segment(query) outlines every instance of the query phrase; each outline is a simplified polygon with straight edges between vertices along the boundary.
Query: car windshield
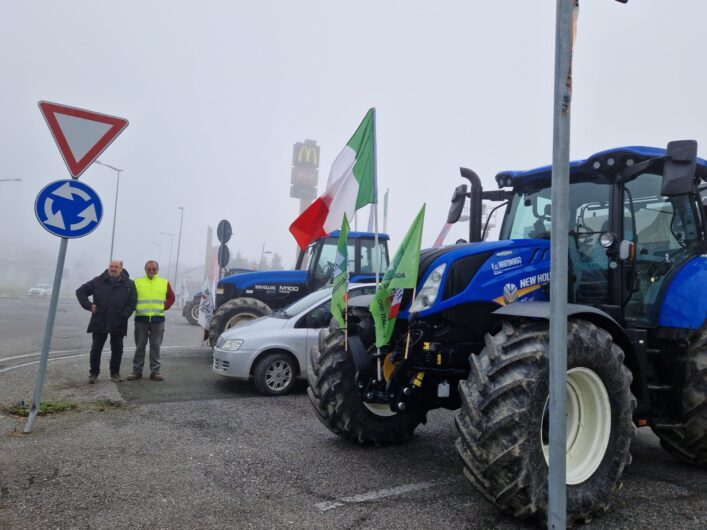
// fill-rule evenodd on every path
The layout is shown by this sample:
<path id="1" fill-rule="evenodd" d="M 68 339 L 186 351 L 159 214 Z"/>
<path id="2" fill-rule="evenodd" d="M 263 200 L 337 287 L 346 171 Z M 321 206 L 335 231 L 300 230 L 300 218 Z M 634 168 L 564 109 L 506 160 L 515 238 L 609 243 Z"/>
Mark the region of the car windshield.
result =
<path id="1" fill-rule="evenodd" d="M 324 288 L 313 292 L 284 308 L 278 313 L 287 318 L 294 316 L 311 307 L 331 294 L 331 288 Z"/>

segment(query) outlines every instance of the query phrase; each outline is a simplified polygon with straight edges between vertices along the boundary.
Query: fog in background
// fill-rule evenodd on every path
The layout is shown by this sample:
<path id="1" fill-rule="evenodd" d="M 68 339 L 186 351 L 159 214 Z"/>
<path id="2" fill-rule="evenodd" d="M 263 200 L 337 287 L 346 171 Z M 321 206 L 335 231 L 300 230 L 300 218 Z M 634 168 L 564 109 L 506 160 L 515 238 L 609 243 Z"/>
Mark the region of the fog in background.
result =
<path id="1" fill-rule="evenodd" d="M 21 178 L 22 182 L 0 182 L 0 286 L 21 286 L 52 280 L 60 240 L 43 229 L 34 216 L 34 197 L 48 182 L 70 177 L 38 108 L 41 99 L 127 118 L 131 124 L 99 159 L 121 169 L 114 252 L 135 278 L 147 258 L 159 258 L 166 273 L 171 239 L 160 232 L 179 233 L 180 206 L 185 207 L 179 271 L 203 266 L 207 228 L 226 218 L 233 224 L 230 252 L 258 262 L 263 248 L 281 256 L 285 267 L 295 263 L 295 242 L 287 228 L 299 213 L 299 200 L 288 197 L 293 143 L 313 138 L 321 147 L 319 193 L 323 192 L 329 167 L 370 106 L 377 109 L 379 195 L 390 189 L 388 228 L 393 252 L 423 202 L 427 203 L 423 246 L 431 245 L 445 221 L 453 188 L 461 183 L 458 166 L 474 168 L 488 188 L 496 188 L 492 177 L 500 170 L 529 168 L 551 163 L 555 2 L 518 0 L 500 2 L 440 1 L 209 1 L 46 1 L 4 2 L 0 11 L 0 161 L 0 179 Z M 626 6 L 610 0 L 581 1 L 575 54 L 571 154 L 576 159 L 620 144 L 664 147 L 669 140 L 694 138 L 707 153 L 703 26 L 707 11 L 705 0 L 631 0 Z M 73 289 L 105 268 L 109 257 L 116 185 L 116 172 L 94 164 L 80 177 L 102 197 L 105 217 L 93 234 L 69 242 L 64 287 Z M 446 241 L 467 236 L 467 226 L 455 226 Z M 366 229 L 368 211 L 359 212 L 358 229 Z M 174 237 L 172 270 L 178 244 Z"/>

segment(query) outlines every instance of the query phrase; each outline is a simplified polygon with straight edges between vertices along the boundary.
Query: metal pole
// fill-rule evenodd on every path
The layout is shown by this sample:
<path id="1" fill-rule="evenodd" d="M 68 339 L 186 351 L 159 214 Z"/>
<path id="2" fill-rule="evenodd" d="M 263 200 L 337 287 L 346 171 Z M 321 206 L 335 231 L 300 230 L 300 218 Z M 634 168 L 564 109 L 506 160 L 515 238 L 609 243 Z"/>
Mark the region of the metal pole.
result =
<path id="1" fill-rule="evenodd" d="M 180 206 L 179 208 L 181 211 L 180 222 L 180 226 L 178 240 L 178 244 L 176 260 L 174 281 L 175 285 L 174 288 L 178 294 L 179 293 L 178 278 L 178 273 L 179 261 L 181 242 L 182 229 L 184 208 Z M 177 297 L 179 296 L 177 293 Z"/>
<path id="2" fill-rule="evenodd" d="M 171 273 L 172 262 L 173 250 L 173 239 L 175 234 L 169 233 L 161 232 L 162 235 L 166 235 L 170 237 L 170 244 L 169 259 L 167 271 L 168 271 L 167 277 L 169 281 Z"/>
<path id="3" fill-rule="evenodd" d="M 59 294 L 64 266 L 67 246 L 68 242 L 68 238 L 61 238 L 59 253 L 55 273 L 52 292 L 41 353 L 36 380 L 33 399 L 27 422 L 24 427 L 23 432 L 27 434 L 31 433 L 33 425 L 38 413 L 40 404 L 43 385 L 45 377 L 47 364 L 58 301 Z"/>
<path id="4" fill-rule="evenodd" d="M 110 261 L 113 260 L 114 240 L 116 224 L 117 210 L 118 200 L 119 184 L 119 180 L 120 174 L 122 170 L 116 169 L 117 176 L 116 185 L 115 203 L 114 210 L 114 215 L 113 222 L 111 243 L 110 254 Z"/>
<path id="5" fill-rule="evenodd" d="M 548 495 L 548 528 L 553 530 L 566 529 L 566 406 L 565 402 L 567 361 L 567 307 L 569 199 L 569 166 L 571 79 L 571 60 L 573 40 L 573 11 L 578 5 L 578 0 L 557 0 L 556 22 L 555 71 L 552 184 L 551 194 L 552 208 L 551 231 L 553 235 L 551 246 L 550 325 L 549 349 L 549 460 Z"/>

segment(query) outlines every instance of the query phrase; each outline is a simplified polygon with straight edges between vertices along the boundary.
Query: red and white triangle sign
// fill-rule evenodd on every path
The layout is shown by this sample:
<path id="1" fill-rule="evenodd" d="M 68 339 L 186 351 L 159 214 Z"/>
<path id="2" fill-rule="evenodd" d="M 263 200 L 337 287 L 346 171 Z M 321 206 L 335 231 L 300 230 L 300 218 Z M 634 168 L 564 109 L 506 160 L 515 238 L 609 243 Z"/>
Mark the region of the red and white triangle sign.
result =
<path id="1" fill-rule="evenodd" d="M 126 119 L 50 102 L 40 101 L 39 106 L 52 135 L 73 178 L 78 178 L 100 155 L 127 126 L 129 121 Z"/>

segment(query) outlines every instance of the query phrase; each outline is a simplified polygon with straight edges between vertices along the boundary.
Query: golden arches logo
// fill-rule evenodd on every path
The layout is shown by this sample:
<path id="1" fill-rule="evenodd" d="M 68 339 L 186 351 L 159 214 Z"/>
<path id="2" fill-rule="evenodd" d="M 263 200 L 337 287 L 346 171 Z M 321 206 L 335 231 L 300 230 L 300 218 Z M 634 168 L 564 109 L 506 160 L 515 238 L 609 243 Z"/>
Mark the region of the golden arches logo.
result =
<path id="1" fill-rule="evenodd" d="M 314 141 L 308 141 L 304 143 L 296 143 L 294 147 L 293 165 L 305 166 L 310 167 L 317 168 L 319 164 L 319 148 Z"/>

